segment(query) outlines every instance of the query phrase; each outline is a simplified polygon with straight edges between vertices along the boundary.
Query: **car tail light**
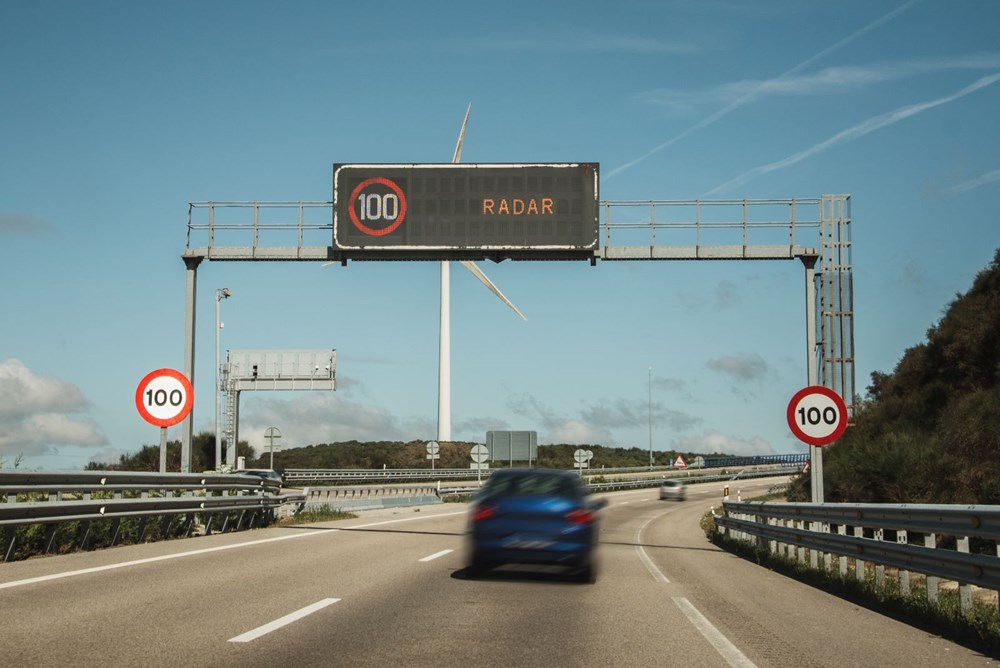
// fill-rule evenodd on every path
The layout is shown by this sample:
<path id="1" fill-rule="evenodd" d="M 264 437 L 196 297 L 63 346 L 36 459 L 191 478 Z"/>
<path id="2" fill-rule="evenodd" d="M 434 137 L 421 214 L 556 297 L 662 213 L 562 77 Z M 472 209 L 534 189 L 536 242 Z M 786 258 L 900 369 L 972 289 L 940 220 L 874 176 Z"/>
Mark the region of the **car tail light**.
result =
<path id="1" fill-rule="evenodd" d="M 594 521 L 594 514 L 588 511 L 581 509 L 575 509 L 566 514 L 566 518 L 571 524 L 580 525 L 590 523 Z"/>
<path id="2" fill-rule="evenodd" d="M 491 506 L 480 506 L 475 509 L 472 516 L 472 521 L 477 522 L 488 519 L 496 514 L 496 508 Z"/>

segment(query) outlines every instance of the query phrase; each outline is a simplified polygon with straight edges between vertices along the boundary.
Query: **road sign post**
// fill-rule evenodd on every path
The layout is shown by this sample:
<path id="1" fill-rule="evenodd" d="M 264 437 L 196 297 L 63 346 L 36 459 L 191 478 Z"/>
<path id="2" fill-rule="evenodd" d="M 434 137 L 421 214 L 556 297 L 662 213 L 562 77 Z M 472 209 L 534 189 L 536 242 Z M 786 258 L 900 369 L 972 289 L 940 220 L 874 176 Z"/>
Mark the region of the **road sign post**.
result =
<path id="1" fill-rule="evenodd" d="M 429 441 L 426 446 L 427 455 L 427 459 L 431 460 L 432 464 L 432 471 L 435 467 L 435 460 L 440 458 L 439 452 L 440 446 L 437 441 Z"/>
<path id="2" fill-rule="evenodd" d="M 471 449 L 470 456 L 477 470 L 477 481 L 481 487 L 481 473 L 484 463 L 489 459 L 489 450 L 484 444 L 477 444 Z"/>
<path id="3" fill-rule="evenodd" d="M 817 385 L 812 385 L 799 390 L 791 399 L 786 410 L 786 420 L 790 429 L 797 438 L 810 446 L 810 454 L 820 463 L 822 454 L 820 448 L 834 442 L 843 434 L 847 427 L 848 413 L 844 400 L 832 389 Z M 822 467 L 818 465 L 810 467 L 812 479 L 813 503 L 823 503 L 823 493 Z"/>
<path id="4" fill-rule="evenodd" d="M 135 404 L 141 417 L 151 424 L 161 428 L 160 441 L 160 472 L 166 472 L 166 429 L 183 421 L 190 414 L 193 404 L 193 388 L 187 377 L 179 371 L 167 368 L 162 368 L 149 373 L 140 381 L 135 394 Z"/>
<path id="5" fill-rule="evenodd" d="M 274 464 L 273 462 L 274 458 L 275 440 L 280 440 L 281 436 L 281 433 L 279 429 L 275 427 L 270 427 L 265 430 L 264 437 L 269 440 L 270 460 L 270 468 L 274 470 Z"/>

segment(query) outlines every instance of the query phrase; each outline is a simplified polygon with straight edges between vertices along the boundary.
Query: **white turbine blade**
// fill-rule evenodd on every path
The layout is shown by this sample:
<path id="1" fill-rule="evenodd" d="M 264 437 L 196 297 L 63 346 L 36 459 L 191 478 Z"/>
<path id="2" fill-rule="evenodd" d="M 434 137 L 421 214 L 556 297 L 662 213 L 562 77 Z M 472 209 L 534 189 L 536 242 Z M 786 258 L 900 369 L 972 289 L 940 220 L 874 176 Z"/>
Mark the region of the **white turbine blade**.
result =
<path id="1" fill-rule="evenodd" d="M 460 163 L 462 149 L 468 121 L 471 110 L 471 102 L 467 105 L 467 109 L 460 132 L 454 154 L 452 163 Z"/>
<path id="2" fill-rule="evenodd" d="M 527 319 L 517 308 L 493 283 L 472 261 L 463 260 L 462 264 L 488 288 L 492 292 L 521 318 L 526 321 Z"/>

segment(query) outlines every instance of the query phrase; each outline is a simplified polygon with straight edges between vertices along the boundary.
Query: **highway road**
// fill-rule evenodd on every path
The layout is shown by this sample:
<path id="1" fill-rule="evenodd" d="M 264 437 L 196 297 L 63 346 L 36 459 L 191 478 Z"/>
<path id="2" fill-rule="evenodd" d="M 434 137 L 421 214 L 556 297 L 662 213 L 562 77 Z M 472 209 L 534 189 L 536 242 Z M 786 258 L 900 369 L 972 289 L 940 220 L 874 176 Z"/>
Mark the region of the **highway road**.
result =
<path id="1" fill-rule="evenodd" d="M 600 570 L 596 584 L 581 584 L 550 572 L 508 568 L 482 579 L 465 578 L 465 504 L 453 504 L 363 512 L 356 519 L 196 538 L 0 564 L 0 666 L 82 665 L 103 666 L 540 666 L 842 667 L 853 666 L 958 668 L 997 665 L 996 661 L 933 635 L 776 574 L 720 550 L 708 542 L 697 525 L 704 511 L 721 500 L 722 483 L 690 486 L 686 502 L 659 501 L 656 488 L 608 494 L 610 505 L 602 511 Z M 774 483 L 766 480 L 735 483 L 746 497 Z"/>

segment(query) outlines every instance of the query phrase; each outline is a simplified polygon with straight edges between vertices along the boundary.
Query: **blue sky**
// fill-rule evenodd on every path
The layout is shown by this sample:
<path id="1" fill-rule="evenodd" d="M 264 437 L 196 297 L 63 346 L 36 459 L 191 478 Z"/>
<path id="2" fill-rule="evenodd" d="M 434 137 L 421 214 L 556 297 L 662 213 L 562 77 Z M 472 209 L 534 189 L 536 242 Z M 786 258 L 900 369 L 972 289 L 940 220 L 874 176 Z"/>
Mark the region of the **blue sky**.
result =
<path id="1" fill-rule="evenodd" d="M 8 0 L 0 5 L 0 242 L 5 252 L 0 271 L 0 459 L 36 469 L 77 469 L 159 441 L 158 429 L 140 419 L 133 402 L 137 382 L 152 369 L 183 366 L 185 238 L 188 202 L 210 200 L 330 200 L 333 162 L 450 162 L 466 104 L 473 104 L 463 162 L 600 162 L 602 199 L 805 198 L 841 192 L 852 196 L 857 388 L 863 392 L 872 371 L 890 371 L 991 259 L 1000 242 L 995 204 L 1000 187 L 1000 3 L 981 1 L 712 1 L 463 3 L 459 2 L 65 2 Z M 540 441 L 648 447 L 648 370 L 652 366 L 653 448 L 740 454 L 802 452 L 783 419 L 788 400 L 806 381 L 803 269 L 799 262 L 483 263 L 483 269 L 529 319 L 519 320 L 457 264 L 452 269 L 453 437 L 482 442 L 488 429 L 536 429 Z M 223 350 L 337 348 L 339 390 L 325 393 L 244 393 L 240 434 L 261 451 L 266 427 L 278 426 L 286 447 L 344 440 L 434 438 L 437 413 L 438 265 L 434 263 L 206 263 L 199 270 L 195 430 L 213 429 L 214 289 L 228 286 L 235 296 L 223 303 Z"/>

